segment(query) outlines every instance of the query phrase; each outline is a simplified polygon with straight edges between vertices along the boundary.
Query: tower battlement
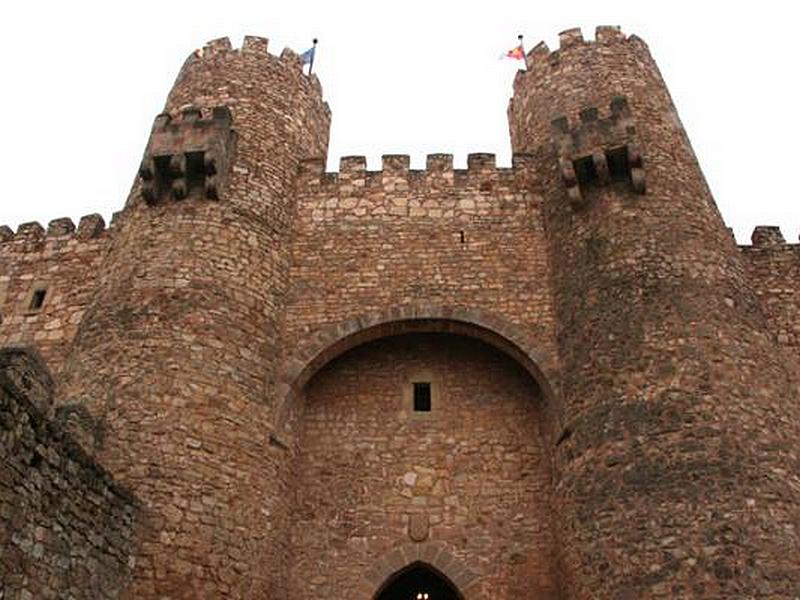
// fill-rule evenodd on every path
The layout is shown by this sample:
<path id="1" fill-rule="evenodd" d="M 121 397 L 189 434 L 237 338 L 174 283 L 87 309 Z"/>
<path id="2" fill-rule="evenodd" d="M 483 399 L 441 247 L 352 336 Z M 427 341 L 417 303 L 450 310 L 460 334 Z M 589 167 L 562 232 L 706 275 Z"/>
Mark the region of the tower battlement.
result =
<path id="1" fill-rule="evenodd" d="M 321 98 L 323 94 L 321 84 L 316 74 L 307 75 L 303 71 L 303 62 L 299 55 L 288 47 L 283 49 L 279 55 L 269 53 L 269 40 L 263 37 L 246 35 L 240 48 L 234 48 L 228 37 L 217 38 L 208 42 L 201 48 L 196 50 L 188 56 L 178 77 L 179 80 L 186 70 L 203 63 L 217 65 L 222 62 L 244 58 L 260 61 L 274 69 L 284 70 L 288 74 L 296 77 L 303 87 L 315 93 Z M 326 109 L 331 113 L 326 103 Z"/>
<path id="2" fill-rule="evenodd" d="M 543 40 L 534 46 L 526 55 L 526 66 L 528 71 L 540 76 L 559 67 L 562 56 L 571 51 L 578 48 L 591 51 L 602 51 L 611 46 L 626 43 L 630 43 L 647 47 L 641 39 L 634 35 L 628 36 L 617 26 L 598 26 L 595 31 L 595 40 L 585 40 L 581 28 L 573 28 L 562 31 L 559 35 L 559 48 L 551 51 L 547 44 Z M 517 77 L 525 76 L 525 71 L 519 71 Z"/>

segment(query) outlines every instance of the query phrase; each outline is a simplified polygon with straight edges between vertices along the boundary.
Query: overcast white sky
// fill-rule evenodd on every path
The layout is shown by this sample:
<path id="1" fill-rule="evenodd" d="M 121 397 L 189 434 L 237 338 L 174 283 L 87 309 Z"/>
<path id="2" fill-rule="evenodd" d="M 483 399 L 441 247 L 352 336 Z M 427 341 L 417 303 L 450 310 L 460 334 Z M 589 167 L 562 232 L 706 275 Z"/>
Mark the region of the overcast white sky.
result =
<path id="1" fill-rule="evenodd" d="M 510 150 L 505 111 L 517 63 L 496 60 L 500 52 L 515 45 L 517 33 L 524 33 L 526 49 L 543 39 L 555 49 L 559 30 L 581 25 L 586 37 L 593 37 L 595 24 L 617 25 L 644 38 L 661 68 L 724 218 L 743 244 L 756 224 L 780 225 L 788 241 L 797 242 L 800 229 L 800 193 L 795 185 L 796 143 L 800 136 L 796 3 L 772 0 L 758 2 L 645 1 L 449 2 L 407 0 L 402 2 L 310 1 L 171 0 L 126 2 L 77 1 L 6 3 L 0 25 L 2 143 L 0 147 L 3 187 L 0 202 L 0 224 L 16 225 L 33 219 L 45 223 L 54 218 L 100 212 L 107 220 L 123 203 L 139 163 L 150 128 L 185 57 L 208 40 L 227 35 L 237 47 L 246 33 L 268 37 L 273 54 L 288 46 L 302 52 L 314 36 L 320 39 L 315 67 L 333 114 L 328 170 L 337 170 L 340 155 L 366 154 L 370 169 L 379 169 L 381 153 L 408 153 L 414 168 L 423 168 L 427 152 L 454 153 L 456 166 L 464 167 L 468 152 L 495 152 L 500 166 L 510 165 Z"/>

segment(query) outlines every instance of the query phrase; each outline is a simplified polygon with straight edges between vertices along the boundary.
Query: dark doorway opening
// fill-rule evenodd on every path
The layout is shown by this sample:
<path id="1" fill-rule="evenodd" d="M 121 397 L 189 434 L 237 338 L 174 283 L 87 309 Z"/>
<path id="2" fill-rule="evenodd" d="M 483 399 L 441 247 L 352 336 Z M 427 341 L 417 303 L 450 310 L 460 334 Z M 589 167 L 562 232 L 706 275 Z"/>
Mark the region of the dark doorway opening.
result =
<path id="1" fill-rule="evenodd" d="M 452 584 L 443 576 L 424 564 L 418 563 L 410 566 L 393 577 L 376 597 L 375 600 L 415 600 L 419 598 L 423 600 L 462 600 L 462 596 L 458 593 Z"/>

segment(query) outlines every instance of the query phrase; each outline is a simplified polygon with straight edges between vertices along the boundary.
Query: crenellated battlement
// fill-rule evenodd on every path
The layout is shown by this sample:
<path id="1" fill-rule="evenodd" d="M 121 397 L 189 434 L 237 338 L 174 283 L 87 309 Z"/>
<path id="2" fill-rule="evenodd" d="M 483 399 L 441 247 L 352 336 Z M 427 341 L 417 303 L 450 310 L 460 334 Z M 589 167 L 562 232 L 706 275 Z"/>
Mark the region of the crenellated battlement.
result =
<path id="1" fill-rule="evenodd" d="M 751 245 L 739 245 L 739 249 L 747 256 L 754 260 L 765 259 L 771 260 L 778 259 L 784 262 L 788 260 L 795 263 L 796 268 L 800 270 L 800 236 L 797 243 L 787 241 L 779 226 L 760 225 L 755 227 L 751 235 Z"/>
<path id="2" fill-rule="evenodd" d="M 240 49 L 233 48 L 228 38 L 213 40 L 190 55 L 185 62 L 167 99 L 165 111 L 177 118 L 186 107 L 207 111 L 228 109 L 237 137 L 237 146 L 242 145 L 246 150 L 229 159 L 229 163 L 250 173 L 258 173 L 262 183 L 276 188 L 288 188 L 296 172 L 298 160 L 311 156 L 326 156 L 330 125 L 330 108 L 324 100 L 320 83 L 316 77 L 304 74 L 301 56 L 289 49 L 284 49 L 279 56 L 269 54 L 267 38 L 246 36 Z M 169 184 L 177 183 L 177 187 L 166 191 L 160 197 L 180 199 L 189 181 L 184 177 L 169 177 Z M 192 171 L 196 174 L 195 181 L 208 178 L 201 167 L 182 171 L 180 163 L 176 167 L 165 165 L 164 171 L 179 174 Z M 203 195 L 209 198 L 224 196 L 226 185 L 215 185 L 219 191 Z M 268 153 L 271 169 L 261 169 L 258 164 L 266 159 Z M 176 144 L 171 155 L 179 156 L 187 154 Z M 221 184 L 224 170 L 218 169 Z M 280 143 L 271 141 L 276 136 L 281 139 Z M 197 196 L 202 186 L 196 183 Z M 229 180 L 237 177 L 231 173 Z"/>
<path id="3" fill-rule="evenodd" d="M 739 245 L 740 250 L 749 254 L 767 254 L 772 253 L 795 252 L 799 261 L 800 259 L 800 236 L 797 244 L 786 240 L 779 226 L 760 225 L 755 227 L 751 235 L 751 245 Z"/>
<path id="4" fill-rule="evenodd" d="M 643 155 L 649 149 L 640 147 L 637 128 L 641 125 L 646 127 L 651 121 L 646 110 L 640 116 L 636 113 L 642 110 L 642 87 L 632 86 L 642 68 L 649 75 L 657 76 L 657 69 L 650 59 L 646 46 L 635 36 L 628 37 L 618 27 L 602 26 L 596 29 L 595 40 L 585 40 L 579 28 L 564 30 L 559 36 L 560 47 L 552 52 L 544 41 L 536 45 L 526 56 L 527 70 L 518 71 L 514 83 L 514 95 L 507 106 L 513 150 L 550 155 L 551 148 L 555 147 L 561 178 L 571 205 L 577 209 L 589 202 L 584 193 L 593 185 L 604 186 L 613 181 L 627 180 L 635 193 L 643 195 L 646 191 Z"/>
<path id="5" fill-rule="evenodd" d="M 787 244 L 785 238 L 779 226 L 771 226 L 761 225 L 755 227 L 751 236 L 752 246 L 762 248 L 780 246 Z"/>
<path id="6" fill-rule="evenodd" d="M 92 293 L 103 282 L 98 272 L 117 225 L 114 219 L 108 228 L 100 214 L 91 214 L 82 217 L 77 224 L 69 217 L 54 219 L 45 226 L 36 221 L 18 225 L 16 232 L 6 226 L 0 227 L 0 344 L 35 345 L 55 371 L 59 371 L 64 362 L 69 345 L 76 332 Z"/>
<path id="7" fill-rule="evenodd" d="M 541 41 L 526 54 L 526 66 L 529 72 L 537 72 L 540 76 L 543 71 L 558 68 L 564 55 L 577 49 L 602 51 L 610 47 L 622 44 L 633 44 L 646 47 L 642 39 L 634 35 L 628 36 L 617 26 L 598 26 L 595 30 L 595 40 L 585 40 L 581 28 L 573 28 L 562 31 L 559 35 L 559 49 L 551 50 L 545 42 Z M 519 71 L 518 77 L 524 76 L 527 71 Z"/>
<path id="8" fill-rule="evenodd" d="M 242 57 L 243 58 L 269 61 L 270 66 L 284 69 L 288 73 L 294 75 L 309 91 L 313 91 L 321 98 L 323 93 L 320 81 L 315 74 L 308 75 L 304 73 L 302 60 L 299 54 L 286 46 L 279 55 L 271 54 L 269 50 L 269 39 L 263 37 L 246 35 L 240 48 L 234 48 L 228 37 L 222 37 L 209 41 L 202 47 L 194 51 L 186 60 L 178 77 L 180 79 L 186 69 L 195 63 L 209 61 L 217 61 L 221 59 Z"/>
<path id="9" fill-rule="evenodd" d="M 410 155 L 390 154 L 382 155 L 382 168 L 378 170 L 368 170 L 365 156 L 341 156 L 339 170 L 335 172 L 325 172 L 323 159 L 315 158 L 307 159 L 301 163 L 301 175 L 304 183 L 335 187 L 345 184 L 350 185 L 354 179 L 372 183 L 380 181 L 396 187 L 396 179 L 401 179 L 409 182 L 409 186 L 446 182 L 455 189 L 462 188 L 479 181 L 496 181 L 509 186 L 522 181 L 528 182 L 532 174 L 530 158 L 527 154 L 514 154 L 511 167 L 497 167 L 495 155 L 491 153 L 472 153 L 468 155 L 467 169 L 453 169 L 453 154 L 435 153 L 426 155 L 426 169 L 410 169 Z"/>
<path id="10" fill-rule="evenodd" d="M 627 97 L 617 96 L 609 100 L 608 105 L 588 106 L 576 112 L 563 114 L 551 122 L 554 130 L 558 133 L 572 135 L 574 145 L 586 145 L 592 143 L 604 143 L 609 136 L 619 136 L 621 142 L 626 134 L 635 133 L 635 125 Z"/>
<path id="11" fill-rule="evenodd" d="M 339 171 L 325 173 L 322 159 L 311 159 L 302 163 L 298 189 L 305 207 L 311 211 L 313 220 L 341 219 L 350 220 L 372 217 L 386 219 L 407 217 L 462 218 L 477 218 L 481 216 L 527 214 L 530 208 L 528 191 L 532 189 L 533 167 L 531 156 L 524 154 L 514 154 L 511 168 L 497 167 L 494 153 L 473 153 L 468 156 L 466 169 L 454 169 L 452 155 L 437 153 L 426 156 L 426 169 L 411 169 L 409 155 L 383 155 L 381 171 L 369 171 L 365 156 L 341 157 Z"/>
<path id="12" fill-rule="evenodd" d="M 6 225 L 0 226 L 0 253 L 11 252 L 39 251 L 47 247 L 63 244 L 73 240 L 79 242 L 99 239 L 106 236 L 115 225 L 115 220 L 107 227 L 102 216 L 96 213 L 81 217 L 77 228 L 71 218 L 65 217 L 51 220 L 45 229 L 39 222 L 28 222 L 19 225 L 16 232 Z"/>

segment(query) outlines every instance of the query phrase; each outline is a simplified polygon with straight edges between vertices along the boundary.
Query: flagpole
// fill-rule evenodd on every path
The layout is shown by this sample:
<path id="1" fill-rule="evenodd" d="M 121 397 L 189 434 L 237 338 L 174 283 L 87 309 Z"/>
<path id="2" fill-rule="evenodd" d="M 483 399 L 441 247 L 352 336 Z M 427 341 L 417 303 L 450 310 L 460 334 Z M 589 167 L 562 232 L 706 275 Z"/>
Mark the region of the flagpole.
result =
<path id="1" fill-rule="evenodd" d="M 314 61 L 315 55 L 315 50 L 318 42 L 318 38 L 314 38 L 313 41 L 313 50 L 309 64 L 309 70 L 308 74 L 311 75 L 313 68 Z"/>
<path id="2" fill-rule="evenodd" d="M 524 46 L 523 41 L 523 35 L 519 33 L 518 38 L 519 42 L 519 46 L 522 51 L 523 57 L 522 59 L 525 65 L 527 71 L 527 58 L 526 58 Z"/>

